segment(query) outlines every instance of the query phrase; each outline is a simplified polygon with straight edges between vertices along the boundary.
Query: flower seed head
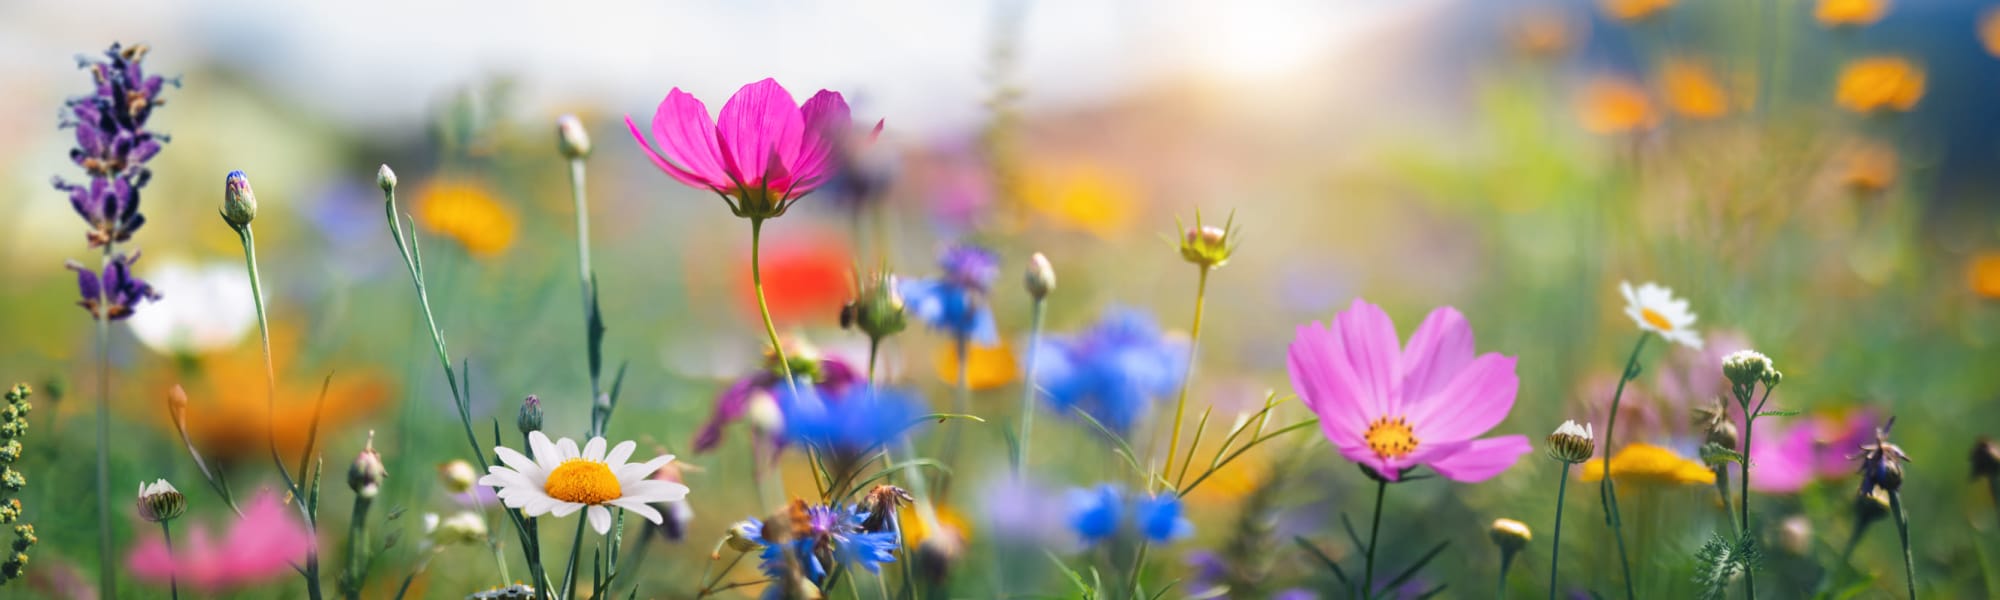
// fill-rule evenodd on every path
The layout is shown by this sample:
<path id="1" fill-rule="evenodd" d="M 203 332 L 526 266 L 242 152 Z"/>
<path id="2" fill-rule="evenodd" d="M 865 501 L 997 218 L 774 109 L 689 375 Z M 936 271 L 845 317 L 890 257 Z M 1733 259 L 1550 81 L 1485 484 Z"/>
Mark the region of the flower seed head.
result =
<path id="1" fill-rule="evenodd" d="M 438 468 L 440 481 L 449 493 L 460 494 L 470 491 L 478 478 L 478 474 L 470 463 L 462 459 L 456 459 L 440 464 Z"/>
<path id="2" fill-rule="evenodd" d="M 1504 518 L 1494 520 L 1489 533 L 1492 540 L 1504 553 L 1512 553 L 1520 550 L 1532 540 L 1532 532 L 1526 524 L 1516 520 Z"/>
<path id="3" fill-rule="evenodd" d="M 397 177 L 394 171 L 387 165 L 383 163 L 378 170 L 378 185 L 385 193 L 393 191 L 397 184 Z"/>
<path id="4" fill-rule="evenodd" d="M 1776 372 L 1769 358 L 1761 353 L 1751 350 L 1740 350 L 1725 357 L 1722 365 L 1725 376 L 1736 386 L 1750 386 L 1760 383 L 1775 383 L 1773 377 Z"/>
<path id="5" fill-rule="evenodd" d="M 1974 445 L 1971 455 L 1972 474 L 1974 478 L 1983 478 L 1992 479 L 2000 476 L 2000 445 L 1990 438 L 1982 437 Z"/>
<path id="6" fill-rule="evenodd" d="M 348 475 L 348 485 L 361 497 L 372 498 L 379 493 L 380 484 L 386 477 L 386 469 L 379 455 L 372 446 L 374 432 L 370 430 L 368 440 L 363 449 L 352 463 Z"/>
<path id="7" fill-rule="evenodd" d="M 162 522 L 171 520 L 181 515 L 185 509 L 185 496 L 164 479 L 159 479 L 150 484 L 140 483 L 136 504 L 139 515 L 144 519 L 151 522 Z"/>
<path id="8" fill-rule="evenodd" d="M 1546 450 L 1549 456 L 1559 461 L 1572 464 L 1586 462 L 1595 451 L 1594 434 L 1591 424 L 1580 425 L 1572 420 L 1568 420 L 1546 438 Z"/>
<path id="9" fill-rule="evenodd" d="M 1037 252 L 1030 257 L 1028 269 L 1025 274 L 1025 288 L 1033 299 L 1038 300 L 1044 299 L 1055 289 L 1057 280 L 1056 275 L 1048 259 L 1044 254 Z"/>
<path id="10" fill-rule="evenodd" d="M 258 208 L 257 201 L 246 175 L 241 171 L 232 171 L 226 176 L 224 198 L 219 211 L 223 219 L 233 228 L 239 228 L 249 225 L 255 218 Z"/>
<path id="11" fill-rule="evenodd" d="M 566 114 L 557 119 L 557 134 L 558 148 L 564 157 L 570 159 L 580 159 L 588 156 L 591 151 L 591 143 L 588 133 L 579 119 L 575 116 Z"/>
<path id="12" fill-rule="evenodd" d="M 517 427 L 524 436 L 531 432 L 541 430 L 544 416 L 540 401 L 536 395 L 531 394 L 525 398 L 517 415 Z"/>

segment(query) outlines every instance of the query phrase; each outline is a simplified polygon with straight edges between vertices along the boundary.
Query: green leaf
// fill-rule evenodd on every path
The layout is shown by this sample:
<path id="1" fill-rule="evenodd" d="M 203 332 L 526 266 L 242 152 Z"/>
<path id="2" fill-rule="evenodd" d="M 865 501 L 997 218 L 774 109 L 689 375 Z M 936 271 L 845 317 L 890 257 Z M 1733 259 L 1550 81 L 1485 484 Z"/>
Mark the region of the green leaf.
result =
<path id="1" fill-rule="evenodd" d="M 1414 576 L 1425 566 L 1434 559 L 1449 546 L 1450 541 L 1446 540 L 1435 546 L 1414 563 L 1384 585 L 1384 589 L 1394 589 L 1409 581 Z"/>
<path id="2" fill-rule="evenodd" d="M 1329 556 L 1302 536 L 1293 536 L 1294 543 L 1311 554 L 1339 580 L 1344 588 L 1352 588 L 1353 584 L 1338 564 Z"/>

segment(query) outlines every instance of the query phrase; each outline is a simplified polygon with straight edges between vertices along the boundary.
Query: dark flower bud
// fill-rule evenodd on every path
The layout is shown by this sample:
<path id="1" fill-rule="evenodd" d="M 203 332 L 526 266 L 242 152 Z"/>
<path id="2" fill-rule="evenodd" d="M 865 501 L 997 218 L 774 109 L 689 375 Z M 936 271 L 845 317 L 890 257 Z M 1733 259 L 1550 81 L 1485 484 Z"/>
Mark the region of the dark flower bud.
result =
<path id="1" fill-rule="evenodd" d="M 901 488 L 889 485 L 878 485 L 862 500 L 861 507 L 868 515 L 861 523 L 862 531 L 873 533 L 893 531 L 897 514 L 901 506 L 913 501 L 913 496 Z"/>
<path id="2" fill-rule="evenodd" d="M 255 218 L 258 208 L 257 201 L 246 175 L 241 171 L 232 171 L 226 176 L 224 198 L 219 211 L 224 220 L 235 229 L 249 225 Z"/>
<path id="3" fill-rule="evenodd" d="M 381 481 L 386 478 L 386 469 L 372 445 L 374 434 L 371 430 L 367 442 L 350 467 L 348 478 L 349 487 L 358 495 L 365 498 L 372 498 L 378 494 Z"/>
<path id="4" fill-rule="evenodd" d="M 1974 445 L 1971 455 L 1971 470 L 1973 478 L 1986 478 L 1990 479 L 2000 476 L 2000 445 L 1996 445 L 1995 441 L 1989 438 L 1981 437 Z"/>
<path id="5" fill-rule="evenodd" d="M 564 157 L 570 159 L 580 159 L 588 156 L 591 151 L 591 142 L 587 132 L 580 120 L 575 115 L 561 115 L 557 121 L 557 134 L 558 148 Z"/>
<path id="6" fill-rule="evenodd" d="M 531 432 L 541 430 L 543 422 L 543 411 L 538 397 L 531 394 L 525 398 L 517 415 L 517 428 L 525 436 Z"/>
<path id="7" fill-rule="evenodd" d="M 1886 490 L 1876 489 L 1869 493 L 1858 495 L 1855 500 L 1855 512 L 1859 526 L 1865 526 L 1890 514 L 1891 503 Z"/>
<path id="8" fill-rule="evenodd" d="M 162 522 L 171 520 L 183 514 L 186 504 L 184 495 L 163 478 L 149 484 L 142 484 L 139 489 L 136 504 L 139 517 L 151 522 Z"/>
<path id="9" fill-rule="evenodd" d="M 1738 448 L 1740 436 L 1737 426 L 1731 420 L 1723 419 L 1712 423 L 1707 432 L 1706 443 L 1716 445 L 1725 449 L 1734 450 Z"/>

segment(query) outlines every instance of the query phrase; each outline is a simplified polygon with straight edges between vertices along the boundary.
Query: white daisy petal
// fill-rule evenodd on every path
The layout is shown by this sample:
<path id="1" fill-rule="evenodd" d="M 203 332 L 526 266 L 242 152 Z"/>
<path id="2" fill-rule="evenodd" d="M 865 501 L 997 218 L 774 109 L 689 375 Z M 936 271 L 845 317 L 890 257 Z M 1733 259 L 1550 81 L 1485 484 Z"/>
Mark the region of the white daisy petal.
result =
<path id="1" fill-rule="evenodd" d="M 579 448 L 574 440 L 569 438 L 561 438 L 557 443 L 557 447 L 563 460 L 578 458 L 582 455 Z"/>
<path id="2" fill-rule="evenodd" d="M 530 432 L 529 442 L 534 458 L 544 471 L 554 470 L 566 457 L 561 456 L 558 448 L 541 430 Z"/>
<path id="3" fill-rule="evenodd" d="M 515 450 L 503 446 L 495 448 L 496 454 L 505 465 L 517 471 L 525 473 L 538 466 L 535 461 Z"/>
<path id="4" fill-rule="evenodd" d="M 655 524 L 663 523 L 663 517 L 660 512 L 646 503 L 630 498 L 622 498 L 610 502 L 610 504 L 639 514 Z"/>
<path id="5" fill-rule="evenodd" d="M 581 456 L 589 460 L 597 462 L 604 462 L 604 455 L 607 445 L 606 439 L 600 437 L 593 437 L 586 444 L 582 452 Z"/>
<path id="6" fill-rule="evenodd" d="M 629 463 L 615 472 L 622 484 L 631 481 L 645 478 L 675 459 L 674 455 L 662 455 L 643 463 Z"/>
<path id="7" fill-rule="evenodd" d="M 611 515 L 609 510 L 603 506 L 595 505 L 591 505 L 586 511 L 588 519 L 592 527 L 602 536 L 609 533 L 611 522 Z"/>
<path id="8" fill-rule="evenodd" d="M 622 497 L 649 503 L 683 500 L 689 491 L 688 486 L 675 482 L 655 480 L 644 480 L 633 484 L 623 491 Z"/>
<path id="9" fill-rule="evenodd" d="M 556 517 L 566 517 L 585 507 L 584 504 L 559 500 L 554 500 L 554 506 L 549 513 Z"/>
<path id="10" fill-rule="evenodd" d="M 609 451 L 603 458 L 602 462 L 615 469 L 625 464 L 636 448 L 636 442 L 627 440 L 612 447 Z"/>

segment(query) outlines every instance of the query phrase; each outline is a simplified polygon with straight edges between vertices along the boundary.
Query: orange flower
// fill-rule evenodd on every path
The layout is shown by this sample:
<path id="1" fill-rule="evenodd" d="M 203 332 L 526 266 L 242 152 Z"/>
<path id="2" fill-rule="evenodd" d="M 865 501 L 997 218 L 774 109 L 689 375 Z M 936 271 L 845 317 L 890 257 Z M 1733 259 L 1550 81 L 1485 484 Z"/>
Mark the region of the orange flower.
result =
<path id="1" fill-rule="evenodd" d="M 825 322 L 837 316 L 842 305 L 849 300 L 853 290 L 852 253 L 841 238 L 815 231 L 792 233 L 782 237 L 765 237 L 760 259 L 766 297 L 773 320 L 782 323 L 804 323 Z M 739 307 L 754 319 L 760 315 L 748 252 L 743 252 L 740 264 L 733 271 L 735 296 Z"/>
<path id="2" fill-rule="evenodd" d="M 1840 168 L 1841 183 L 1853 191 L 1864 193 L 1878 193 L 1893 185 L 1899 173 L 1898 155 L 1893 147 L 1877 143 L 1862 143 L 1851 147 L 1843 152 Z"/>
<path id="3" fill-rule="evenodd" d="M 1085 161 L 1043 164 L 1028 169 L 1022 192 L 1023 200 L 1041 218 L 1059 227 L 1086 232 L 1099 237 L 1111 237 L 1125 230 L 1133 220 L 1140 197 L 1138 186 L 1129 175 L 1102 164 Z"/>
<path id="4" fill-rule="evenodd" d="M 1660 72 L 1660 84 L 1663 89 L 1667 106 L 1681 116 L 1692 119 L 1712 119 L 1726 115 L 1731 107 L 1729 95 L 1713 72 L 1703 63 L 1686 59 L 1670 58 L 1663 63 Z"/>
<path id="5" fill-rule="evenodd" d="M 1583 128 L 1591 132 L 1601 134 L 1620 134 L 1646 130 L 1656 125 L 1660 118 L 1643 88 L 1629 81 L 1615 78 L 1598 78 L 1586 84 L 1578 98 L 1578 116 Z"/>
<path id="6" fill-rule="evenodd" d="M 898 523 L 904 526 L 906 543 L 912 547 L 919 545 L 932 534 L 918 513 L 919 509 L 912 504 L 901 505 Z M 935 510 L 939 528 L 948 530 L 957 535 L 960 542 L 967 542 L 970 531 L 964 518 L 949 506 L 937 506 Z"/>
<path id="7" fill-rule="evenodd" d="M 2000 7 L 1986 10 L 1978 20 L 1978 35 L 1989 54 L 2000 56 Z"/>
<path id="8" fill-rule="evenodd" d="M 1600 4 L 1604 12 L 1612 19 L 1627 22 L 1633 22 L 1650 18 L 1670 7 L 1674 4 L 1674 0 L 1603 0 Z"/>
<path id="9" fill-rule="evenodd" d="M 1014 381 L 1020 371 L 1012 349 L 1004 340 L 1000 343 L 989 347 L 971 346 L 967 367 L 967 379 L 969 387 L 974 390 L 996 389 Z M 934 362 L 936 372 L 941 381 L 951 385 L 957 385 L 958 355 L 955 347 L 946 346 L 937 356 Z"/>
<path id="10" fill-rule="evenodd" d="M 1560 10 L 1547 6 L 1536 6 L 1524 10 L 1517 19 L 1513 20 L 1506 31 L 1511 46 L 1519 53 L 1533 57 L 1549 57 L 1558 55 L 1569 49 L 1574 42 L 1571 21 Z"/>
<path id="11" fill-rule="evenodd" d="M 1989 299 L 2000 300 L 2000 251 L 1988 251 L 1975 256 L 1967 268 L 1967 284 L 1971 291 L 1980 296 Z"/>
<path id="12" fill-rule="evenodd" d="M 297 335 L 287 328 L 276 328 L 272 338 L 274 364 L 278 373 L 275 415 L 269 409 L 263 357 L 257 342 L 246 343 L 228 351 L 202 356 L 191 370 L 176 374 L 188 398 L 184 411 L 188 437 L 207 460 L 223 463 L 265 459 L 272 438 L 288 463 L 297 460 L 310 433 L 325 376 L 285 378 L 285 368 L 297 344 Z M 370 372 L 344 368 L 327 383 L 324 405 L 320 407 L 318 441 L 330 440 L 333 431 L 361 419 L 388 400 L 389 386 Z M 173 416 L 161 413 L 159 422 L 174 436 Z"/>
<path id="13" fill-rule="evenodd" d="M 1910 111 L 1925 94 L 1925 75 L 1922 69 L 1904 58 L 1879 56 L 1860 59 L 1849 63 L 1840 74 L 1835 98 L 1839 105 L 1857 113 L 1869 113 L 1887 110 Z"/>
<path id="14" fill-rule="evenodd" d="M 446 176 L 428 181 L 418 191 L 413 216 L 419 226 L 431 233 L 453 238 L 475 257 L 490 257 L 500 254 L 510 247 L 515 238 L 518 226 L 516 217 L 485 184 L 475 179 Z"/>
<path id="15" fill-rule="evenodd" d="M 1822 25 L 1830 28 L 1839 27 L 1857 27 L 1870 25 L 1879 21 L 1885 16 L 1889 6 L 1889 0 L 1819 0 L 1815 10 L 1815 17 Z"/>

